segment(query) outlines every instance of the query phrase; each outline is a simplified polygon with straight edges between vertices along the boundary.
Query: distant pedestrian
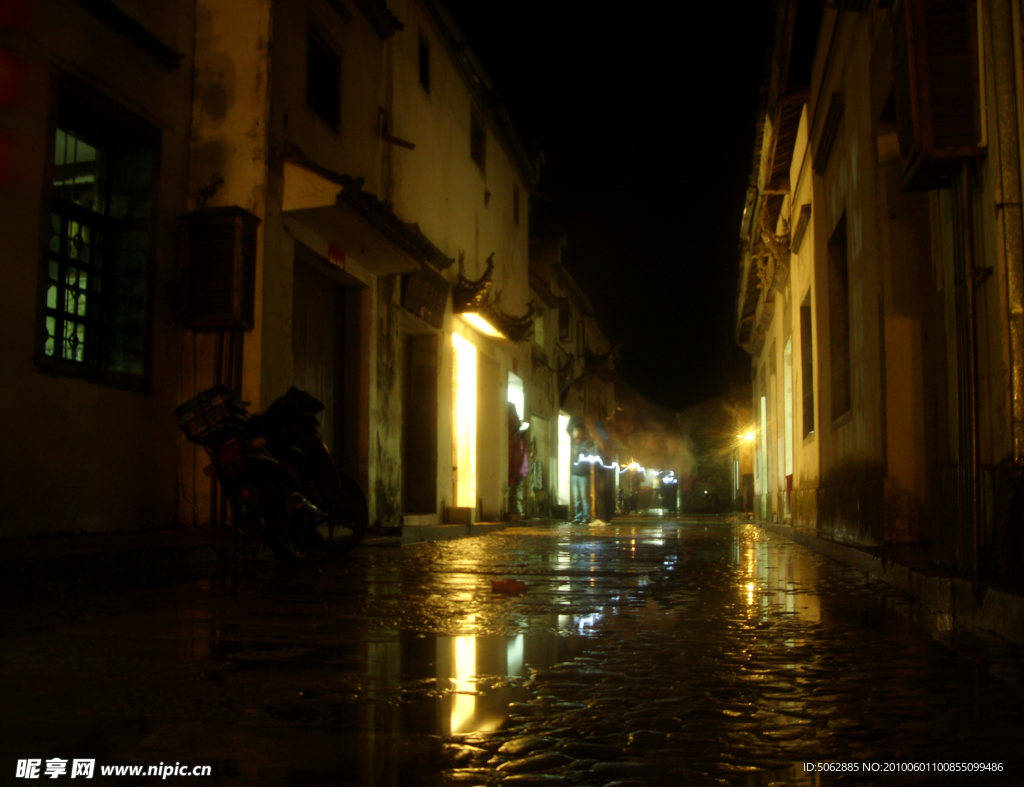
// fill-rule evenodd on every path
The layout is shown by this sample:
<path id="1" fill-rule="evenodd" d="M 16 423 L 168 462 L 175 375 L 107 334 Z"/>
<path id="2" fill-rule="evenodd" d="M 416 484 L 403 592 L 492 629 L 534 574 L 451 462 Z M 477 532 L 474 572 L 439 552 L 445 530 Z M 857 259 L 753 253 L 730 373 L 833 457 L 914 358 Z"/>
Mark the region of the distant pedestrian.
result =
<path id="1" fill-rule="evenodd" d="M 527 449 L 525 432 L 529 425 L 520 420 L 515 404 L 510 402 L 508 415 L 509 447 L 508 483 L 509 493 L 508 509 L 510 513 L 522 515 L 525 511 L 523 481 L 529 475 L 529 454 Z"/>
<path id="2" fill-rule="evenodd" d="M 640 509 L 640 497 L 642 485 L 645 475 L 644 470 L 634 464 L 627 474 L 628 496 L 628 509 L 629 513 L 638 514 Z"/>
<path id="3" fill-rule="evenodd" d="M 578 421 L 571 426 L 572 443 L 571 448 L 571 486 L 574 505 L 574 515 L 573 524 L 586 524 L 590 522 L 591 515 L 590 506 L 590 484 L 591 470 L 593 466 L 593 457 L 597 455 L 597 449 L 595 445 L 590 439 L 582 423 Z"/>
<path id="4" fill-rule="evenodd" d="M 665 471 L 662 475 L 660 488 L 663 508 L 667 514 L 674 515 L 677 513 L 678 486 L 678 480 L 672 471 Z"/>

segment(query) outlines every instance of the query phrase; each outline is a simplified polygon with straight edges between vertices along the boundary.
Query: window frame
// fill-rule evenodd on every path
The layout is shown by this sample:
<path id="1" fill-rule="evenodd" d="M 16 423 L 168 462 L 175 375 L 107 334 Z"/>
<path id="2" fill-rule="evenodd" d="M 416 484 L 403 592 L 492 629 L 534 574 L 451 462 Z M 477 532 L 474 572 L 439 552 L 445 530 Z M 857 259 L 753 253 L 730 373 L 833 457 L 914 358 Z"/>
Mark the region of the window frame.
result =
<path id="1" fill-rule="evenodd" d="M 306 107 L 336 135 L 341 133 L 342 103 L 342 76 L 343 54 L 341 49 L 318 21 L 310 14 L 307 19 L 306 32 L 306 52 L 304 73 L 305 87 L 303 102 Z M 314 40 L 336 63 L 337 68 L 336 93 L 332 98 L 336 104 L 333 108 L 336 115 L 331 118 L 325 117 L 316 106 L 310 102 L 310 88 L 311 84 L 310 75 L 310 56 L 311 52 L 310 43 Z"/>
<path id="2" fill-rule="evenodd" d="M 849 253 L 847 230 L 847 216 L 844 210 L 827 245 L 827 277 L 829 292 L 828 310 L 830 323 L 829 342 L 831 393 L 831 418 L 833 422 L 852 411 L 853 407 L 852 377 L 851 324 Z"/>
<path id="3" fill-rule="evenodd" d="M 572 342 L 572 323 L 573 317 L 570 309 L 570 305 L 567 298 L 560 298 L 558 308 L 559 340 L 565 342 Z"/>
<path id="4" fill-rule="evenodd" d="M 813 437 L 815 430 L 814 384 L 814 372 L 813 353 L 814 341 L 813 314 L 810 288 L 807 293 L 799 308 L 800 318 L 801 369 L 802 429 L 804 439 Z"/>
<path id="5" fill-rule="evenodd" d="M 475 106 L 470 107 L 470 158 L 477 166 L 482 174 L 486 174 L 487 132 L 487 124 L 483 115 Z"/>
<path id="6" fill-rule="evenodd" d="M 38 242 L 40 253 L 37 271 L 35 330 L 33 359 L 37 370 L 50 375 L 83 379 L 91 383 L 148 394 L 151 389 L 153 358 L 153 339 L 157 242 L 161 207 L 162 136 L 160 130 L 99 89 L 64 72 L 55 70 L 51 75 L 47 123 L 46 150 Z M 91 105 L 110 121 L 149 141 L 152 146 L 151 204 L 146 261 L 145 313 L 142 324 L 143 338 L 143 373 L 139 375 L 46 354 L 47 291 L 49 283 L 50 237 L 54 207 L 55 144 L 62 93 L 71 93 L 79 100 Z"/>
<path id="7" fill-rule="evenodd" d="M 431 48 L 429 40 L 425 34 L 421 32 L 418 38 L 418 82 L 428 96 L 431 92 Z"/>

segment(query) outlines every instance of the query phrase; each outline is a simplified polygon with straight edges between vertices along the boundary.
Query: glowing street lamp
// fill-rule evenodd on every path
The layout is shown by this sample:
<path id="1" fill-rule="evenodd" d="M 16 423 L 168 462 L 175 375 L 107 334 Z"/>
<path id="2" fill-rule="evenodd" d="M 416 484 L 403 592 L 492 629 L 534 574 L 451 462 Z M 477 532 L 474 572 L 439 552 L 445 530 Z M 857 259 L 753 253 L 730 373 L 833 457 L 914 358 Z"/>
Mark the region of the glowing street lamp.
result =
<path id="1" fill-rule="evenodd" d="M 483 276 L 474 281 L 466 279 L 460 272 L 458 281 L 453 290 L 453 311 L 482 333 L 488 336 L 496 338 L 506 338 L 504 333 L 494 326 L 485 314 L 487 310 L 487 295 L 493 283 L 492 276 L 494 264 L 492 254 L 487 260 L 487 266 Z"/>
<path id="2" fill-rule="evenodd" d="M 452 290 L 453 312 L 486 336 L 518 342 L 525 341 L 532 333 L 536 304 L 531 301 L 525 315 L 518 317 L 507 314 L 499 308 L 496 302 L 489 302 L 488 295 L 493 283 L 492 277 L 494 265 L 492 253 L 487 259 L 487 266 L 483 275 L 478 280 L 469 280 L 461 272 Z"/>
<path id="3" fill-rule="evenodd" d="M 478 312 L 473 312 L 467 311 L 459 313 L 462 318 L 479 331 L 488 336 L 495 338 L 507 338 L 504 334 L 490 323 L 484 315 Z"/>

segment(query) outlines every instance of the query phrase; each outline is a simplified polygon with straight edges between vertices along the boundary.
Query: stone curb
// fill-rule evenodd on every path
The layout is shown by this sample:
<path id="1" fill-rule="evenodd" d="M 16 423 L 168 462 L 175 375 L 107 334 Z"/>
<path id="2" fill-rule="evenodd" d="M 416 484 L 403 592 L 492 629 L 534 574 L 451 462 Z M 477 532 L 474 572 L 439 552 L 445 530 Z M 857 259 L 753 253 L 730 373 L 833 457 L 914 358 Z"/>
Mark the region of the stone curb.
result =
<path id="1" fill-rule="evenodd" d="M 992 633 L 1018 644 L 1024 644 L 1024 596 L 995 588 L 981 581 L 969 578 L 924 572 L 869 553 L 857 547 L 834 541 L 792 526 L 779 523 L 757 522 L 757 526 L 767 531 L 779 534 L 828 557 L 847 564 L 873 578 L 887 583 L 903 591 L 921 603 L 922 614 L 914 617 L 936 634 L 957 630 Z"/>

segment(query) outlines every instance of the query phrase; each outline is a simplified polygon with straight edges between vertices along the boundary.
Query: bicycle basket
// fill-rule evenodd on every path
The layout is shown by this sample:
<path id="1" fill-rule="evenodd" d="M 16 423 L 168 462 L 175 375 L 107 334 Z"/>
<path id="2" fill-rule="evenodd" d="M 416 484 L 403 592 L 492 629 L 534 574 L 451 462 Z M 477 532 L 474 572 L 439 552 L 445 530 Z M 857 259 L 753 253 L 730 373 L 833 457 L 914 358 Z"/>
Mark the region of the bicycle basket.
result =
<path id="1" fill-rule="evenodd" d="M 201 442 L 224 424 L 234 413 L 234 396 L 225 386 L 217 386 L 201 393 L 176 409 L 179 426 L 190 441 Z"/>

